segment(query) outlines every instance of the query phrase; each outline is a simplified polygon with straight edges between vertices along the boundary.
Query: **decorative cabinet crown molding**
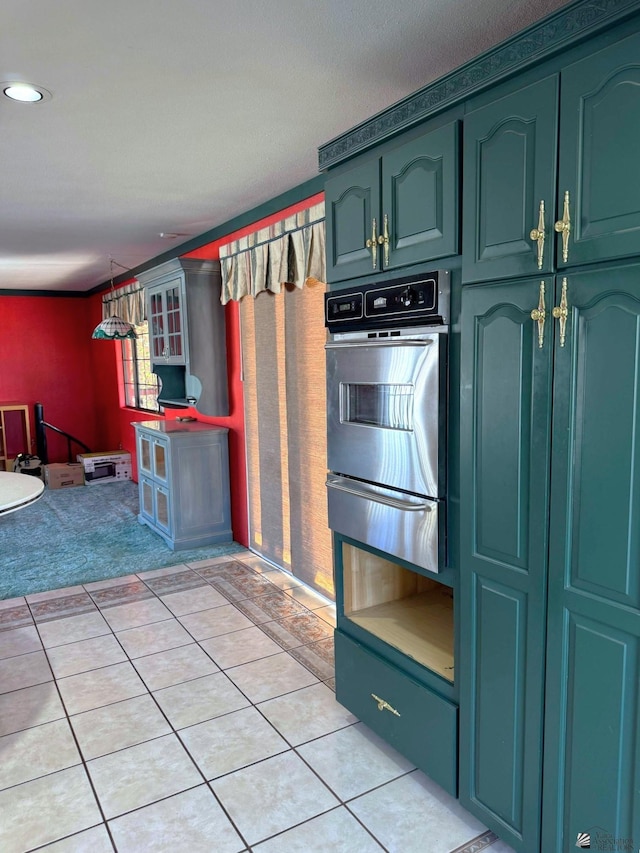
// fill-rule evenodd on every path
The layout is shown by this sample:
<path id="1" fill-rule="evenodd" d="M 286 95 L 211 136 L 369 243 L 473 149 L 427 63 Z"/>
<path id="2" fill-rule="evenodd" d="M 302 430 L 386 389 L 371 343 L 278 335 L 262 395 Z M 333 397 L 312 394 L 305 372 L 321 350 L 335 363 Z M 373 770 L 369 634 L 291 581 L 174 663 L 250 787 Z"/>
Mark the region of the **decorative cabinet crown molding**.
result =
<path id="1" fill-rule="evenodd" d="M 433 82 L 318 148 L 320 171 L 329 168 L 401 131 L 412 127 L 430 116 L 451 106 L 542 60 L 546 59 L 580 41 L 640 10 L 639 0 L 578 0 L 538 22 L 441 78 Z"/>

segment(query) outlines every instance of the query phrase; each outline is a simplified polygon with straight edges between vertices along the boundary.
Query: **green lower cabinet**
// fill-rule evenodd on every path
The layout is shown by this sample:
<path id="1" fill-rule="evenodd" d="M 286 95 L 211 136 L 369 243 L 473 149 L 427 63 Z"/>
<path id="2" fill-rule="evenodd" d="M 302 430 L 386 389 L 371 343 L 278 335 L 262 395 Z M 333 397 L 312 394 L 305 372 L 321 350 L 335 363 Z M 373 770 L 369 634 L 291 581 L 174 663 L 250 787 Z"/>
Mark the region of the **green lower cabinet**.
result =
<path id="1" fill-rule="evenodd" d="M 458 709 L 456 705 L 438 695 L 342 632 L 335 631 L 336 699 L 363 722 L 451 794 L 457 796 L 457 761 Z"/>
<path id="2" fill-rule="evenodd" d="M 550 524 L 548 631 L 544 761 L 543 850 L 572 850 L 579 832 L 592 832 L 592 849 L 640 849 L 640 646 L 640 431 L 640 266 L 630 265 L 566 276 L 568 314 L 565 347 L 555 346 L 552 473 Z M 606 846 L 610 837 L 618 840 L 617 846 Z M 622 846 L 622 840 L 632 840 L 632 847 Z"/>
<path id="3" fill-rule="evenodd" d="M 472 286 L 463 289 L 461 332 L 461 461 L 460 657 L 460 798 L 464 805 L 518 851 L 560 853 L 575 849 L 579 832 L 592 834 L 592 849 L 638 849 L 640 845 L 640 548 L 640 457 L 637 438 L 640 419 L 640 265 L 627 265 L 567 275 L 545 280 L 545 316 L 530 314 L 540 298 L 539 280 Z"/>
<path id="4" fill-rule="evenodd" d="M 530 317 L 539 300 L 541 279 L 463 287 L 461 325 L 461 468 L 460 663 L 460 799 L 466 807 L 516 850 L 534 853 L 539 842 L 546 588 L 546 532 L 548 513 L 548 459 L 550 444 L 551 347 L 548 339 L 539 347 L 538 327 Z M 548 278 L 545 289 L 552 290 L 553 278 Z"/>

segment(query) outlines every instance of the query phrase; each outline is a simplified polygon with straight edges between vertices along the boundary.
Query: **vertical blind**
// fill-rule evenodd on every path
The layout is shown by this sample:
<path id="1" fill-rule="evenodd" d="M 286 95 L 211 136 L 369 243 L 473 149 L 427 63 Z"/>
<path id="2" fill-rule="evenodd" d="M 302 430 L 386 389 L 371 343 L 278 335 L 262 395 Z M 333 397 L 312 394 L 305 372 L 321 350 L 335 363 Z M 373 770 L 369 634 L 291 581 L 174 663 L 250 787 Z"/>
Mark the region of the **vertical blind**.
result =
<path id="1" fill-rule="evenodd" d="M 328 597 L 333 598 L 332 548 L 327 516 L 326 482 L 326 414 L 324 342 L 324 283 L 316 282 L 299 289 L 286 284 L 278 294 L 265 290 L 253 298 L 241 300 L 241 312 L 249 498 L 249 537 L 252 550 L 287 570 Z"/>

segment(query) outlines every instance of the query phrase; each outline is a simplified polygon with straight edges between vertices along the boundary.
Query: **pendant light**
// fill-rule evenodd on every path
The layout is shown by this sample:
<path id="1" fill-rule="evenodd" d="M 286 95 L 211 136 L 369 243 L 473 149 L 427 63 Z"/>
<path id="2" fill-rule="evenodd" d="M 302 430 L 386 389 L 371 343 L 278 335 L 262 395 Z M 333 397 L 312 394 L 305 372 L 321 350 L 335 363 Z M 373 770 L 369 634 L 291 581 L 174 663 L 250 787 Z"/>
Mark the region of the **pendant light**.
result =
<path id="1" fill-rule="evenodd" d="M 134 326 L 115 315 L 113 315 L 103 320 L 94 330 L 92 334 L 92 339 L 115 340 L 136 339 L 137 337 Z M 110 257 L 110 267 L 111 289 L 113 295 L 115 291 L 113 281 L 113 268 L 115 261 Z"/>

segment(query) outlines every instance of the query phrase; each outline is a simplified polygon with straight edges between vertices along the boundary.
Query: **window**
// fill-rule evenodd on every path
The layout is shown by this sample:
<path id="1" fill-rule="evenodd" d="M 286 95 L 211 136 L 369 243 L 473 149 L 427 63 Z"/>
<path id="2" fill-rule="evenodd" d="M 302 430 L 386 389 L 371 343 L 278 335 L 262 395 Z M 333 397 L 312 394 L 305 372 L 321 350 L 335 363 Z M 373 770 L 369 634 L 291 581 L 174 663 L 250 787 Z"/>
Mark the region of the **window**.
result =
<path id="1" fill-rule="evenodd" d="M 150 361 L 148 324 L 146 320 L 135 328 L 137 340 L 127 339 L 122 341 L 122 347 L 124 390 L 125 405 L 134 408 L 156 412 L 162 411 L 157 401 L 158 393 L 158 377 L 151 372 Z"/>

